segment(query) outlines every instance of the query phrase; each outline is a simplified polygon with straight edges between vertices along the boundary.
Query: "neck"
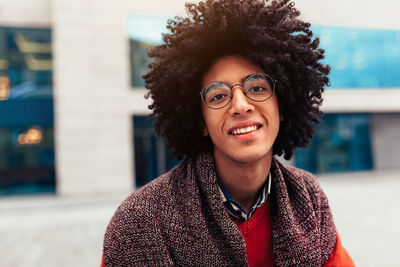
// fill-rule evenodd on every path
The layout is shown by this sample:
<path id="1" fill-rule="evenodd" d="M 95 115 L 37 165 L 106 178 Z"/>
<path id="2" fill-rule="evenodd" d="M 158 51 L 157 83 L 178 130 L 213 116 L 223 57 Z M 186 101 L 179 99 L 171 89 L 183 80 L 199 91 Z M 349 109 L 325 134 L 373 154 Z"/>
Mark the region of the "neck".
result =
<path id="1" fill-rule="evenodd" d="M 253 162 L 240 162 L 220 154 L 214 151 L 214 155 L 218 174 L 222 182 L 235 201 L 237 202 L 248 212 L 256 200 L 260 189 L 263 185 L 268 177 L 272 159 L 272 153 L 270 153 L 260 159 Z"/>

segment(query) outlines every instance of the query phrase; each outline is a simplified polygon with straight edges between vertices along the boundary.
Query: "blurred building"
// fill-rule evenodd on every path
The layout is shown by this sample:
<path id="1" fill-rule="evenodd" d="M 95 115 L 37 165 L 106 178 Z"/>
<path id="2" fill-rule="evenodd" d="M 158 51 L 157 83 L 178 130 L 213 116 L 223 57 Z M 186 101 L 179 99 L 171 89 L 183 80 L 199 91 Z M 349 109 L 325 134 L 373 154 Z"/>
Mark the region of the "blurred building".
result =
<path id="1" fill-rule="evenodd" d="M 167 19 L 177 14 L 184 15 L 184 0 L 146 1 L 99 0 L 95 1 L 61 0 L 0 0 L 0 195 L 7 195 L 44 192 L 65 195 L 88 195 L 128 193 L 162 173 L 177 163 L 163 141 L 155 136 L 151 120 L 147 118 L 149 101 L 143 98 L 145 92 L 142 77 L 149 61 L 146 55 L 147 50 L 160 42 L 160 34 L 164 31 Z M 321 46 L 326 49 L 326 62 L 332 66 L 331 85 L 326 91 L 323 108 L 326 113 L 309 148 L 298 150 L 293 164 L 317 173 L 390 169 L 399 169 L 400 140 L 400 22 L 396 11 L 400 6 L 397 0 L 383 0 L 378 3 L 372 0 L 327 2 L 315 0 L 296 0 L 297 6 L 302 12 L 305 19 L 313 24 L 313 30 L 321 39 Z"/>

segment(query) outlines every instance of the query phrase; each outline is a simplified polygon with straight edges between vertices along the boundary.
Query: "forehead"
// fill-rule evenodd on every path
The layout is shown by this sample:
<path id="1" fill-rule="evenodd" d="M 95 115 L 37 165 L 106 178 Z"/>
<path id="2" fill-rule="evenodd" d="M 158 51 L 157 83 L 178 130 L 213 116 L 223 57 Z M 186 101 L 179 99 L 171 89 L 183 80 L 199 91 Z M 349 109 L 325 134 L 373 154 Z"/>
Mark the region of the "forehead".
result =
<path id="1" fill-rule="evenodd" d="M 218 59 L 212 64 L 210 68 L 205 74 L 202 82 L 203 86 L 215 81 L 223 81 L 229 84 L 237 83 L 241 83 L 245 78 L 251 74 L 260 73 L 264 72 L 261 68 L 249 61 L 238 56 L 226 56 Z"/>

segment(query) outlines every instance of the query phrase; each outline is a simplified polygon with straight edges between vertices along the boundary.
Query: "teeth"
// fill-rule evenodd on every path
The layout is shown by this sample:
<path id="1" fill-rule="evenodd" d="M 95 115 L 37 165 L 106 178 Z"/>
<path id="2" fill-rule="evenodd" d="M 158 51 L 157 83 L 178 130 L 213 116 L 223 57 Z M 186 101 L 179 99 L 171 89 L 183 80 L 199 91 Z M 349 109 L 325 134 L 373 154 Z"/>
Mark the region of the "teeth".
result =
<path id="1" fill-rule="evenodd" d="M 257 130 L 257 126 L 248 126 L 250 127 L 243 128 L 239 128 L 232 131 L 232 134 L 235 135 L 247 133 L 249 133 L 249 132 Z"/>

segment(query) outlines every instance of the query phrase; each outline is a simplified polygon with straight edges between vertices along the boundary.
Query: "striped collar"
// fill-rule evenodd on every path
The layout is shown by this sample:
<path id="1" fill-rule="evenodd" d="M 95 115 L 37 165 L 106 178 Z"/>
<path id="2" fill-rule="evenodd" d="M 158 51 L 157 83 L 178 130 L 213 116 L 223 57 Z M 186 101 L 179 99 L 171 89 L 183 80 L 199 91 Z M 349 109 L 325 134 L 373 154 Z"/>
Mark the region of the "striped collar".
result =
<path id="1" fill-rule="evenodd" d="M 247 214 L 245 210 L 239 203 L 234 200 L 222 183 L 220 179 L 217 179 L 218 184 L 218 188 L 222 198 L 224 204 L 228 210 L 229 214 L 242 221 L 248 221 L 254 213 L 258 207 L 264 204 L 267 200 L 268 196 L 270 192 L 271 184 L 271 173 L 269 173 L 267 180 L 263 186 L 263 187 L 254 206 L 250 210 Z"/>

